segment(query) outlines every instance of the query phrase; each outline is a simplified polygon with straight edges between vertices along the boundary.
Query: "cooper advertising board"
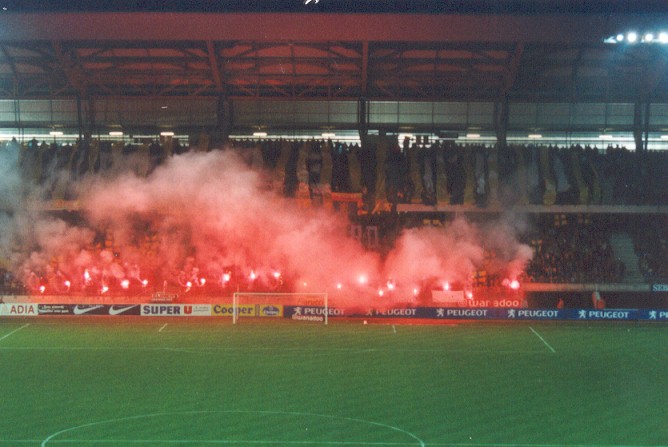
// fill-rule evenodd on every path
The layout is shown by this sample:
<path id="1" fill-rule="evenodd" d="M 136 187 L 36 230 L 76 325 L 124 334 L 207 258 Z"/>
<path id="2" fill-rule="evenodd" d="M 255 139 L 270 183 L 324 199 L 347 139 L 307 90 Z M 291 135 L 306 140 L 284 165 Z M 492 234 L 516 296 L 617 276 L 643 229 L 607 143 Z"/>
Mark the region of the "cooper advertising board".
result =
<path id="1" fill-rule="evenodd" d="M 229 304 L 216 304 L 212 306 L 212 315 L 217 316 L 227 316 L 231 317 L 234 312 L 233 305 Z M 256 305 L 252 304 L 245 304 L 243 305 L 239 305 L 236 310 L 238 317 L 253 317 L 257 316 L 256 309 Z"/>
<path id="2" fill-rule="evenodd" d="M 262 305 L 258 304 L 245 304 L 243 305 L 239 305 L 236 309 L 236 313 L 238 317 L 282 317 L 284 313 L 283 310 L 283 305 L 278 305 L 266 304 Z M 219 316 L 227 316 L 231 317 L 235 311 L 234 307 L 230 304 L 217 304 L 212 306 L 212 315 Z"/>
<path id="3" fill-rule="evenodd" d="M 178 317 L 201 316 L 211 316 L 212 313 L 210 304 L 194 304 L 190 305 L 180 304 L 146 304 L 141 306 L 141 316 L 174 316 Z"/>
<path id="4" fill-rule="evenodd" d="M 30 303 L 2 303 L 0 306 L 0 316 L 38 316 L 38 305 Z"/>

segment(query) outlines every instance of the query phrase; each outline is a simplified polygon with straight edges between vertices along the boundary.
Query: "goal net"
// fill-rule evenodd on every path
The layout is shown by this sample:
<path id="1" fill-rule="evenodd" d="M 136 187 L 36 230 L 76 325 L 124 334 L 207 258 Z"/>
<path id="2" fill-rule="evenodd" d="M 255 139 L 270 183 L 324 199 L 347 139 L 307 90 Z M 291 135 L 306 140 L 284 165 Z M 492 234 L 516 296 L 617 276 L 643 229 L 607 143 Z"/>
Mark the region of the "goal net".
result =
<path id="1" fill-rule="evenodd" d="M 285 317 L 295 320 L 328 323 L 329 310 L 327 293 L 269 293 L 237 292 L 233 295 L 232 311 L 233 323 L 237 324 L 240 318 L 249 317 Z"/>

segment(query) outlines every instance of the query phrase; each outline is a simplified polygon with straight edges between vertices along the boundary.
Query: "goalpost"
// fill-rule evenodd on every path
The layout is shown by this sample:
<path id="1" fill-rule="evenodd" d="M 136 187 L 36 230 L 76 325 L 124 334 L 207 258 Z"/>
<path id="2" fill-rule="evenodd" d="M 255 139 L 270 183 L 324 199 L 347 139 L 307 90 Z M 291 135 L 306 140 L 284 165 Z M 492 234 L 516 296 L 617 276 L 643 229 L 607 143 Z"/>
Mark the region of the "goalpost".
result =
<path id="1" fill-rule="evenodd" d="M 291 309 L 292 312 L 298 311 L 307 310 L 313 315 L 313 318 L 294 318 L 297 313 L 293 314 L 293 319 L 298 319 L 314 321 L 319 321 L 322 316 L 322 322 L 327 326 L 329 313 L 328 296 L 327 292 L 315 293 L 273 293 L 235 292 L 233 295 L 232 312 L 233 324 L 237 324 L 240 316 L 252 316 L 256 317 L 263 316 L 268 308 L 272 312 L 279 312 L 280 316 L 284 316 L 287 309 Z"/>

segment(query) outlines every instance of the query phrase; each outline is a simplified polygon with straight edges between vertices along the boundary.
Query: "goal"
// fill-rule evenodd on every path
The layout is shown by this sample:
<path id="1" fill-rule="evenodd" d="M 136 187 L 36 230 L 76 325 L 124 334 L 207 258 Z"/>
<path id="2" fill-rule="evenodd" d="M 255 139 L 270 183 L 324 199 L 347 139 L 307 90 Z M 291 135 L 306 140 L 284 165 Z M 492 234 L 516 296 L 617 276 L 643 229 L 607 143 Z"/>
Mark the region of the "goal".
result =
<path id="1" fill-rule="evenodd" d="M 317 293 L 267 293 L 237 292 L 233 294 L 232 313 L 233 323 L 237 324 L 240 318 L 247 316 L 256 317 L 272 316 L 279 317 L 286 317 L 295 320 L 321 322 L 328 324 L 329 307 L 328 302 L 328 296 L 327 292 Z"/>

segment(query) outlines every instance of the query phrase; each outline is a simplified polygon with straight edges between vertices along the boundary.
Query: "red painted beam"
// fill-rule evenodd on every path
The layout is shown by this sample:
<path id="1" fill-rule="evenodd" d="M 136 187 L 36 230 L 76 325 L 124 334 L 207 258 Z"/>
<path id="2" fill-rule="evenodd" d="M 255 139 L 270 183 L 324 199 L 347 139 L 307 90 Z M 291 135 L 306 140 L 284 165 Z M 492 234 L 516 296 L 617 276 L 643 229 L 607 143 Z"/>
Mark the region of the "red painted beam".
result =
<path id="1" fill-rule="evenodd" d="M 625 27 L 643 27 L 668 23 L 668 14 L 640 15 L 503 15 L 370 14 L 264 13 L 253 14 L 161 13 L 14 13 L 0 15 L 0 41 L 63 40 L 112 40 L 155 41 L 202 40 L 207 41 L 234 40 L 273 41 L 371 41 L 428 42 L 526 42 L 547 43 L 600 42 L 603 37 L 621 31 Z"/>

